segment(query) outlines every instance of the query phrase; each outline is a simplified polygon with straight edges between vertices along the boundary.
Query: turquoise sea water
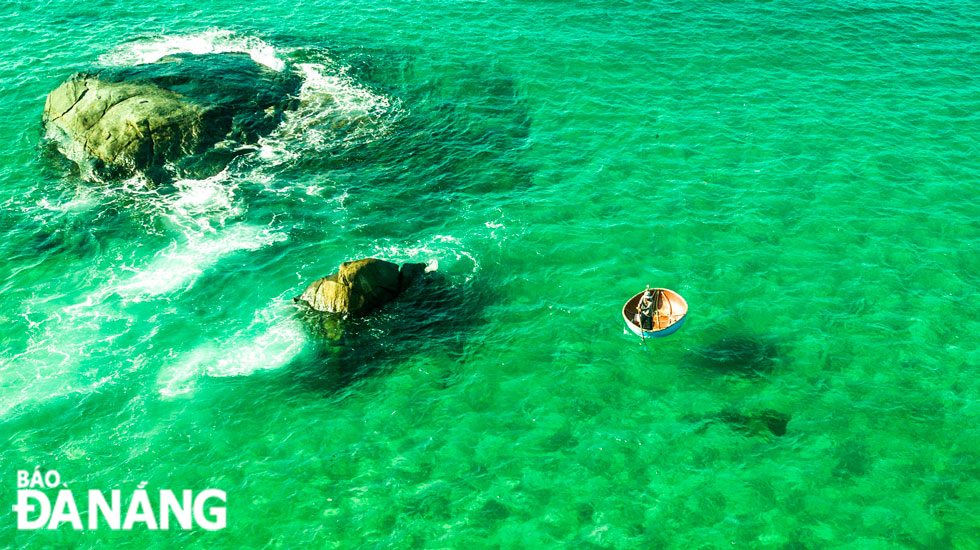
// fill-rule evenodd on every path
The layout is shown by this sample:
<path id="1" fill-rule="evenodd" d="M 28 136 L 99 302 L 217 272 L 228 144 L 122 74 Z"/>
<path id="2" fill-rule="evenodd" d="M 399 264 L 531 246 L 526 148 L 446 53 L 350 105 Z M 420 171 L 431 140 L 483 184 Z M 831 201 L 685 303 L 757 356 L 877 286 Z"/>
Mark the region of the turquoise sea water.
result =
<path id="1" fill-rule="evenodd" d="M 299 1 L 267 4 L 222 0 L 154 4 L 126 1 L 7 3 L 1 13 L 0 202 L 0 548 L 672 548 L 979 548 L 980 540 L 979 254 L 980 109 L 980 9 L 968 2 L 432 2 L 416 3 Z M 240 159 L 220 176 L 149 191 L 136 182 L 85 183 L 43 145 L 40 119 L 46 94 L 77 69 L 152 61 L 170 52 L 244 51 L 270 67 L 303 75 L 302 108 L 264 141 L 260 153 Z M 228 495 L 228 527 L 222 531 L 15 530 L 16 471 L 56 468 L 77 494 L 86 489 L 223 489 Z M 446 276 L 451 287 L 420 315 L 414 309 L 431 297 L 414 295 L 363 322 L 350 346 L 331 350 L 310 339 L 289 299 L 344 260 L 366 256 L 427 263 Z M 645 284 L 674 288 L 692 304 L 686 327 L 673 337 L 645 345 L 621 334 L 619 307 Z M 789 416 L 784 433 L 744 419 L 768 411 Z"/>

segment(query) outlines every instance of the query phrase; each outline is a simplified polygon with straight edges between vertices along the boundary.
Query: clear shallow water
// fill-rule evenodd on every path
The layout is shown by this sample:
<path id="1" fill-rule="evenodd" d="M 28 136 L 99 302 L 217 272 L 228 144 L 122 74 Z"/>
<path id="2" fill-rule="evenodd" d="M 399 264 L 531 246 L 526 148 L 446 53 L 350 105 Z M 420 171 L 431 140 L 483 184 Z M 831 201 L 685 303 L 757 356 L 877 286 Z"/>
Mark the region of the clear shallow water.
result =
<path id="1" fill-rule="evenodd" d="M 0 81 L 7 107 L 0 123 L 0 232 L 0 374 L 1 546 L 15 548 L 134 547 L 541 548 L 975 548 L 980 511 L 977 355 L 977 191 L 978 13 L 972 5 L 889 2 L 688 6 L 682 3 L 251 4 L 208 1 L 158 7 L 132 3 L 20 3 L 5 12 Z M 262 150 L 216 177 L 149 193 L 133 181 L 98 186 L 81 181 L 41 147 L 40 115 L 45 95 L 76 69 L 97 64 L 130 64 L 181 51 L 249 51 L 258 62 L 304 75 L 304 108 L 262 143 Z M 78 489 L 216 487 L 228 492 L 228 528 L 221 532 L 15 531 L 15 469 L 57 468 Z M 362 325 L 356 349 L 324 350 L 307 336 L 288 299 L 345 259 L 367 256 L 429 263 L 449 278 L 445 302 L 418 316 L 408 300 Z M 693 305 L 688 325 L 675 337 L 643 347 L 620 335 L 618 308 L 647 283 L 674 288 Z M 770 409 L 792 416 L 782 437 L 724 423 L 725 413 Z"/>

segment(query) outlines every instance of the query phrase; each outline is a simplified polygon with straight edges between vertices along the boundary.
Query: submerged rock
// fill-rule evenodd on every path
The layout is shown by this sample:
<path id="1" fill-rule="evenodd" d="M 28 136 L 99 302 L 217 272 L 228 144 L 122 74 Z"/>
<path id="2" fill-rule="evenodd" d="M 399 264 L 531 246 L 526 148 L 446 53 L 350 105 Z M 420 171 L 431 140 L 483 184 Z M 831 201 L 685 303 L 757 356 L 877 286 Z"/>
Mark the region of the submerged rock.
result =
<path id="1" fill-rule="evenodd" d="M 684 418 L 689 422 L 699 423 L 698 433 L 705 431 L 713 424 L 722 424 L 734 431 L 743 435 L 753 437 L 762 436 L 767 437 L 771 436 L 782 437 L 787 433 L 787 427 L 791 419 L 791 415 L 770 409 L 755 409 L 741 410 L 733 408 L 727 408 L 717 413 L 707 416 L 689 416 Z"/>
<path id="2" fill-rule="evenodd" d="M 425 272 L 425 264 L 404 264 L 400 269 L 397 264 L 372 258 L 341 263 L 337 272 L 313 282 L 294 301 L 304 303 L 316 311 L 357 316 L 365 315 L 393 300 Z"/>
<path id="3" fill-rule="evenodd" d="M 755 377 L 762 376 L 772 373 L 780 359 L 778 348 L 772 340 L 766 337 L 728 336 L 710 345 L 697 349 L 686 358 L 688 363 L 698 367 L 699 369 L 738 376 Z"/>
<path id="4" fill-rule="evenodd" d="M 250 150 L 246 147 L 278 126 L 285 112 L 296 107 L 301 80 L 298 76 L 275 71 L 259 64 L 242 52 L 200 55 L 183 54 L 164 57 L 157 62 L 122 68 L 110 68 L 75 74 L 47 96 L 43 118 L 48 136 L 56 141 L 60 151 L 82 168 L 83 174 L 100 178 L 124 177 L 140 172 L 156 183 L 174 177 L 208 177 L 221 171 L 233 157 Z"/>
<path id="5" fill-rule="evenodd" d="M 726 410 L 719 413 L 718 419 L 726 424 L 734 430 L 750 436 L 763 435 L 767 432 L 778 437 L 785 435 L 791 417 L 787 414 L 767 409 L 742 412 L 734 410 Z"/>
<path id="6" fill-rule="evenodd" d="M 405 290 L 414 283 L 419 280 L 425 275 L 427 266 L 423 263 L 406 263 L 401 266 L 399 273 L 399 293 Z"/>
<path id="7" fill-rule="evenodd" d="M 479 512 L 479 517 L 492 521 L 501 521 L 506 519 L 510 516 L 510 512 L 506 506 L 495 500 L 488 500 L 481 508 Z"/>

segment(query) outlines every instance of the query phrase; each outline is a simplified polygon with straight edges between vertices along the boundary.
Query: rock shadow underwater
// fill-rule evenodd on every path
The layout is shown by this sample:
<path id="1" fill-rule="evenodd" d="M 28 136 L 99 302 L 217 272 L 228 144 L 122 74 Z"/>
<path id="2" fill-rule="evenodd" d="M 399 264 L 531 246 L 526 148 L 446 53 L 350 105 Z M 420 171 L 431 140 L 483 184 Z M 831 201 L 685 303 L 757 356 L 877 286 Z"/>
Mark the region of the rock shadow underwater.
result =
<path id="1" fill-rule="evenodd" d="M 345 317 L 337 314 L 318 312 L 302 306 L 296 309 L 316 349 L 310 357 L 288 364 L 285 375 L 300 386 L 330 395 L 339 392 L 365 378 L 381 375 L 415 355 L 437 351 L 457 360 L 463 360 L 470 337 L 485 322 L 484 309 L 499 299 L 482 280 L 476 279 L 463 283 L 453 281 L 434 271 L 415 282 L 392 302 L 363 317 Z"/>
<path id="2" fill-rule="evenodd" d="M 362 115 L 345 128 L 343 121 L 336 121 L 337 130 L 355 134 L 356 126 L 375 125 L 377 132 L 364 134 L 353 139 L 327 140 L 317 154 L 295 159 L 288 168 L 289 172 L 328 172 L 332 181 L 349 192 L 352 204 L 376 205 L 384 203 L 394 209 L 393 216 L 399 219 L 413 218 L 426 211 L 426 218 L 444 220 L 457 214 L 459 204 L 445 200 L 451 196 L 467 200 L 485 195 L 524 190 L 531 184 L 532 171 L 523 158 L 528 147 L 532 121 L 519 83 L 512 77 L 485 66 L 461 66 L 419 67 L 420 62 L 410 54 L 377 50 L 355 50 L 348 47 L 327 51 L 308 49 L 294 53 L 297 64 L 310 62 L 344 66 L 344 74 L 378 95 L 390 98 L 393 103 L 382 112 L 372 115 Z M 366 116 L 385 117 L 383 130 L 376 122 L 363 120 Z"/>
<path id="3" fill-rule="evenodd" d="M 694 349 L 683 359 L 683 365 L 689 370 L 719 375 L 753 378 L 767 376 L 777 371 L 787 360 L 781 353 L 780 347 L 772 337 L 761 335 L 732 334 L 724 337 L 711 344 Z"/>

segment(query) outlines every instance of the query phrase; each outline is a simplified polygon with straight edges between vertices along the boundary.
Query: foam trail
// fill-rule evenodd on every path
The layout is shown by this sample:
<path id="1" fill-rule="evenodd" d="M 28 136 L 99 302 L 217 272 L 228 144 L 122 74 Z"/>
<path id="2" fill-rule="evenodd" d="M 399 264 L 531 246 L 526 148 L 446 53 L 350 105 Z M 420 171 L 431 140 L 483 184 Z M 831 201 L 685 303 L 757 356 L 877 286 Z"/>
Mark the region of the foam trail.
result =
<path id="1" fill-rule="evenodd" d="M 194 391 L 201 376 L 221 377 L 236 376 L 246 376 L 257 371 L 277 369 L 286 365 L 302 352 L 308 341 L 307 334 L 300 320 L 295 315 L 295 310 L 281 297 L 258 313 L 248 327 L 227 338 L 220 338 L 218 343 L 205 343 L 180 357 L 169 366 L 162 369 L 158 378 L 159 393 L 166 397 L 173 397 Z"/>
<path id="2" fill-rule="evenodd" d="M 43 197 L 36 202 L 36 207 L 42 211 L 60 214 L 67 214 L 84 212 L 94 209 L 99 203 L 98 196 L 86 187 L 78 187 L 74 194 L 70 199 L 59 202 L 57 201 L 53 202 L 47 197 Z"/>
<path id="3" fill-rule="evenodd" d="M 239 251 L 253 251 L 288 238 L 286 234 L 271 227 L 229 223 L 229 219 L 240 216 L 245 209 L 236 195 L 237 185 L 226 171 L 210 178 L 199 180 L 180 180 L 173 184 L 177 192 L 163 196 L 152 192 L 129 196 L 138 198 L 134 207 L 144 212 L 155 212 L 157 220 L 162 220 L 175 237 L 169 245 L 155 253 L 152 260 L 145 266 L 120 266 L 104 285 L 87 297 L 84 302 L 68 308 L 89 308 L 102 302 L 107 296 L 115 294 L 132 301 L 139 301 L 191 288 L 199 276 L 226 256 Z"/>
<path id="4" fill-rule="evenodd" d="M 163 195 L 147 190 L 125 195 L 141 211 L 153 214 L 152 219 L 164 221 L 174 235 L 170 245 L 156 253 L 149 262 L 141 266 L 116 263 L 108 268 L 92 265 L 87 280 L 103 280 L 81 303 L 67 304 L 57 298 L 44 297 L 25 303 L 22 315 L 29 324 L 29 338 L 25 350 L 11 357 L 0 357 L 0 413 L 10 413 L 28 402 L 46 401 L 75 393 L 91 393 L 132 370 L 99 359 L 109 351 L 136 369 L 145 361 L 139 349 L 154 336 L 153 323 L 137 322 L 125 307 L 127 303 L 155 299 L 191 288 L 200 275 L 228 255 L 239 251 L 256 250 L 287 238 L 286 234 L 273 227 L 228 223 L 229 217 L 241 215 L 243 208 L 235 197 L 235 185 L 220 175 L 206 180 L 183 180 L 175 183 L 176 193 Z M 118 338 L 131 332 L 134 326 L 150 326 L 133 347 L 117 348 Z M 278 337 L 272 330 L 268 338 L 274 345 Z M 113 296 L 122 296 L 122 302 L 106 300 Z M 107 195 L 104 200 L 110 201 L 118 198 Z"/>
<path id="5" fill-rule="evenodd" d="M 346 72 L 345 67 L 329 67 L 323 64 L 313 63 L 297 64 L 305 79 L 300 94 L 301 105 L 296 118 L 303 122 L 303 125 L 317 131 L 320 124 L 327 121 L 323 120 L 324 114 L 333 119 L 340 118 L 357 125 L 352 137 L 356 137 L 360 134 L 387 130 L 383 118 L 392 107 L 393 101 L 390 97 L 375 93 L 368 88 L 355 82 Z M 327 137 L 334 137 L 337 132 L 330 132 Z M 316 136 L 315 140 L 320 140 L 323 136 Z M 321 141 L 312 141 L 317 144 Z"/>
<path id="6" fill-rule="evenodd" d="M 285 234 L 265 228 L 245 225 L 231 227 L 209 236 L 198 236 L 182 246 L 175 241 L 166 249 L 157 253 L 153 261 L 130 278 L 113 289 L 115 293 L 135 301 L 176 291 L 190 289 L 200 274 L 226 256 L 232 253 L 245 250 L 254 251 L 276 242 L 281 242 L 288 238 Z"/>
<path id="7" fill-rule="evenodd" d="M 116 339 L 129 331 L 136 321 L 131 317 L 108 311 L 102 307 L 70 312 L 63 309 L 34 309 L 44 303 L 27 303 L 21 316 L 27 320 L 30 334 L 26 350 L 10 357 L 0 357 L 0 417 L 5 417 L 23 405 L 43 403 L 73 394 L 90 394 L 140 365 L 143 359 L 127 349 L 114 350 L 115 354 L 132 368 L 125 368 L 97 359 L 101 352 L 111 346 Z M 151 338 L 154 333 L 150 330 L 142 339 Z"/>

